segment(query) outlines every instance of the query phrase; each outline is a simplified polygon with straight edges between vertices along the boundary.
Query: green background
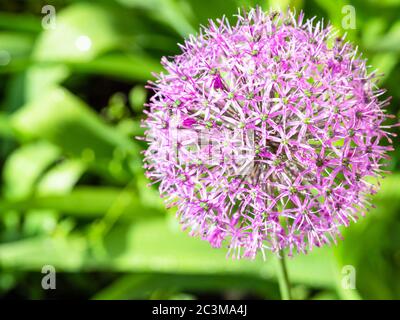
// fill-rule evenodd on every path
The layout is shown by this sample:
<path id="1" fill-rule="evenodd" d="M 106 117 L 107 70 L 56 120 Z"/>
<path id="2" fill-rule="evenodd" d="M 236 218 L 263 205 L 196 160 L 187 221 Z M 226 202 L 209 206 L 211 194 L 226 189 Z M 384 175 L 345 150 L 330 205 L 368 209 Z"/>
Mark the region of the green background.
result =
<path id="1" fill-rule="evenodd" d="M 152 72 L 160 71 L 160 57 L 179 53 L 177 43 L 211 18 L 235 14 L 238 7 L 259 4 L 265 9 L 292 6 L 305 11 L 307 17 L 317 16 L 333 23 L 355 43 L 373 66 L 384 74 L 379 84 L 389 90 L 385 95 L 393 97 L 389 112 L 398 115 L 400 95 L 400 0 L 313 0 L 293 1 L 189 0 L 17 1 L 4 1 L 0 2 L 0 160 L 1 182 L 0 205 L 0 297 L 40 299 L 65 298 L 118 299 L 233 298 L 279 299 L 274 257 L 270 256 L 264 261 L 233 260 L 225 257 L 226 249 L 212 249 L 208 243 L 188 236 L 176 223 L 173 210 L 166 211 L 155 188 L 148 188 L 143 173 L 140 150 L 145 146 L 133 138 L 144 133 L 139 125 L 143 104 L 150 94 L 144 87 Z M 338 245 L 314 250 L 309 255 L 300 255 L 288 261 L 295 299 L 400 299 L 400 183 L 398 138 L 393 142 L 397 148 L 389 165 L 393 173 L 382 182 L 382 190 L 374 199 L 376 208 L 358 223 L 343 231 L 345 241 L 339 240 Z M 343 6 L 349 4 L 356 8 L 356 30 L 345 30 L 341 28 Z M 42 267 L 51 264 L 56 270 L 56 290 L 42 290 Z M 56 11 L 56 29 L 48 29 L 42 7 L 47 4 L 53 5 Z M 355 270 L 356 290 L 345 286 L 349 271 Z M 78 38 L 86 48 L 76 46 Z"/>

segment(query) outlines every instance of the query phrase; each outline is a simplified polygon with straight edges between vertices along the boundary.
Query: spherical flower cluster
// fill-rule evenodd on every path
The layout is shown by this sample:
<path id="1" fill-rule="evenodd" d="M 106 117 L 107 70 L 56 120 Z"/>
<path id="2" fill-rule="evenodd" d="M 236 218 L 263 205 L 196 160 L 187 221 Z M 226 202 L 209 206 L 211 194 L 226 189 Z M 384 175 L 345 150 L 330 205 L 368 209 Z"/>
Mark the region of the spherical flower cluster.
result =
<path id="1" fill-rule="evenodd" d="M 232 256 L 254 258 L 258 252 L 287 250 L 290 255 L 337 240 L 340 226 L 347 226 L 371 207 L 369 198 L 376 190 L 376 184 L 370 183 L 370 177 L 378 178 L 382 175 L 381 160 L 390 149 L 390 134 L 382 123 L 388 117 L 383 109 L 388 103 L 377 98 L 385 92 L 376 88 L 376 74 L 367 72 L 366 62 L 349 43 L 336 36 L 333 29 L 311 19 L 306 20 L 302 14 L 267 12 L 257 9 L 239 13 L 234 26 L 225 17 L 204 27 L 197 36 L 190 36 L 181 47 L 181 54 L 161 60 L 166 72 L 155 75 L 157 79 L 148 86 L 155 92 L 146 108 L 146 118 L 143 122 L 148 149 L 144 152 L 147 175 L 154 183 L 158 183 L 161 195 L 169 206 L 176 206 L 178 220 L 190 233 L 210 242 L 213 247 L 227 246 Z M 389 145 L 383 146 L 382 140 L 389 141 Z"/>

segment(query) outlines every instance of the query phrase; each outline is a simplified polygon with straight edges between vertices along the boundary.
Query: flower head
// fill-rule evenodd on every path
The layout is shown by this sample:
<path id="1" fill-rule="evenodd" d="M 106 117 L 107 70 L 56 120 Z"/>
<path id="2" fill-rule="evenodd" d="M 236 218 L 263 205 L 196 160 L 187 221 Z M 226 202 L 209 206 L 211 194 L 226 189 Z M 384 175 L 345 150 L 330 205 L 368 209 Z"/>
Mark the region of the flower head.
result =
<path id="1" fill-rule="evenodd" d="M 145 112 L 147 116 L 143 123 L 146 129 L 145 138 L 149 146 L 145 153 L 145 167 L 149 178 L 159 185 L 160 192 L 169 206 L 177 206 L 177 216 L 184 227 L 217 247 L 227 244 L 230 253 L 235 257 L 253 257 L 267 249 L 275 252 L 287 248 L 290 254 L 335 241 L 342 225 L 347 226 L 370 207 L 368 199 L 376 190 L 368 177 L 380 177 L 382 172 L 380 161 L 392 147 L 379 144 L 384 138 L 390 142 L 390 134 L 381 123 L 388 117 L 382 108 L 389 102 L 377 99 L 384 91 L 376 89 L 376 74 L 367 72 L 366 63 L 348 42 L 336 37 L 331 27 L 324 27 L 323 23 L 305 19 L 302 14 L 265 13 L 259 8 L 237 15 L 237 24 L 231 25 L 225 18 L 212 22 L 196 36 L 190 36 L 181 47 L 182 53 L 170 59 L 163 58 L 162 63 L 166 71 L 157 75 L 157 80 L 148 85 L 155 92 Z"/>

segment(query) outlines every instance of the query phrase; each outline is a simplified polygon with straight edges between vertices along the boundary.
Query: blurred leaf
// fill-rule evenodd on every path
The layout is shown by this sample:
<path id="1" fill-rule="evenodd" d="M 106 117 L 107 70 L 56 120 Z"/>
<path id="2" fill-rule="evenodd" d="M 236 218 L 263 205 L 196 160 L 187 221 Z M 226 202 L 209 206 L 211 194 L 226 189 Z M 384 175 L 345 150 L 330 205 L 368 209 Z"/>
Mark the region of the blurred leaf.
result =
<path id="1" fill-rule="evenodd" d="M 366 47 L 370 47 L 374 45 L 383 35 L 388 24 L 384 17 L 375 17 L 370 19 L 369 19 L 367 24 L 365 24 L 364 28 L 365 32 L 362 33 L 362 41 L 364 46 Z"/>
<path id="2" fill-rule="evenodd" d="M 226 258 L 226 249 L 214 249 L 206 242 L 190 237 L 175 227 L 168 226 L 163 219 L 152 219 L 114 228 L 104 240 L 108 255 L 99 257 L 90 255 L 89 247 L 83 248 L 82 239 L 80 245 L 81 257 L 73 256 L 74 263 L 60 259 L 57 251 L 61 245 L 64 252 L 76 250 L 76 236 L 68 240 L 54 238 L 32 239 L 24 240 L 14 243 L 0 245 L 0 265 L 9 268 L 21 268 L 31 270 L 38 270 L 44 264 L 51 264 L 58 268 L 71 271 L 86 270 L 107 270 L 135 272 L 162 272 L 186 274 L 202 274 L 206 275 L 221 274 L 250 274 L 267 280 L 275 277 L 275 265 L 270 258 L 266 261 L 259 259 L 255 261 L 242 260 L 238 261 Z M 290 277 L 294 283 L 303 283 L 315 287 L 334 287 L 334 281 L 331 266 L 332 262 L 329 248 L 315 250 L 308 255 L 299 255 L 288 262 Z M 42 250 L 40 257 L 34 255 Z M 65 247 L 67 243 L 71 243 L 71 247 Z"/>
<path id="3" fill-rule="evenodd" d="M 83 173 L 85 169 L 85 165 L 81 161 L 75 160 L 66 160 L 49 170 L 41 179 L 38 184 L 36 194 L 40 195 L 59 194 L 64 194 L 72 190 L 73 187 L 77 182 Z"/>
<path id="4" fill-rule="evenodd" d="M 234 1 L 214 0 L 212 6 L 205 6 L 203 1 L 199 0 L 189 0 L 187 5 L 190 5 L 194 23 L 195 29 L 199 28 L 200 24 L 205 26 L 208 25 L 208 19 L 214 19 L 221 18 L 225 15 L 231 21 L 233 20 L 232 16 L 238 12 L 238 4 Z"/>
<path id="5" fill-rule="evenodd" d="M 368 2 L 371 6 L 380 7 L 400 7 L 400 0 L 368 0 L 364 2 Z"/>
<path id="6" fill-rule="evenodd" d="M 338 296 L 333 292 L 329 291 L 324 291 L 320 293 L 318 293 L 315 297 L 314 295 L 313 300 L 338 300 Z"/>
<path id="7" fill-rule="evenodd" d="M 269 1 L 267 0 L 236 0 L 237 7 L 240 8 L 244 7 L 247 8 L 256 7 L 257 5 L 264 9 L 262 10 L 268 11 L 270 8 Z"/>
<path id="8" fill-rule="evenodd" d="M 26 139 L 44 138 L 61 147 L 66 153 L 75 157 L 80 157 L 93 167 L 109 173 L 116 178 L 125 180 L 129 179 L 130 174 L 127 170 L 125 162 L 128 156 L 140 167 L 140 161 L 137 155 L 138 149 L 132 141 L 104 123 L 99 116 L 87 107 L 84 103 L 64 89 L 59 88 L 51 91 L 25 106 L 14 115 L 12 121 L 14 129 L 21 138 Z"/>
<path id="9" fill-rule="evenodd" d="M 12 127 L 10 123 L 10 119 L 9 116 L 2 113 L 0 113 L 0 137 L 12 137 Z"/>
<path id="10" fill-rule="evenodd" d="M 393 71 L 396 66 L 398 62 L 398 58 L 396 54 L 389 52 L 391 53 L 386 53 L 376 54 L 371 60 L 371 65 L 378 70 L 379 73 L 383 75 L 379 80 L 381 83 L 390 76 L 391 72 Z"/>
<path id="11" fill-rule="evenodd" d="M 106 51 L 117 47 L 119 40 L 119 35 L 114 29 L 112 23 L 111 16 L 104 7 L 91 3 L 78 3 L 64 9 L 57 14 L 57 23 L 56 28 L 45 30 L 42 34 L 35 49 L 35 56 L 38 60 L 55 61 L 87 61 L 100 54 Z"/>
<path id="12" fill-rule="evenodd" d="M 393 208 L 397 208 L 400 204 L 400 189 L 397 187 L 400 183 L 400 173 L 394 173 L 384 177 L 384 178 L 381 182 L 379 192 L 373 197 L 374 201 L 379 201 L 379 202 L 383 201 L 387 205 Z"/>
<path id="13" fill-rule="evenodd" d="M 8 210 L 47 209 L 53 210 L 74 216 L 85 218 L 95 218 L 104 216 L 111 209 L 121 200 L 121 193 L 124 197 L 124 206 L 120 214 L 125 216 L 134 218 L 143 217 L 148 218 L 162 214 L 157 203 L 145 203 L 135 194 L 135 190 L 129 189 L 125 191 L 118 188 L 108 187 L 76 187 L 69 193 L 63 194 L 37 195 L 23 201 L 6 201 L 0 202 L 0 212 Z"/>
<path id="14" fill-rule="evenodd" d="M 11 114 L 14 111 L 21 107 L 25 102 L 25 97 L 24 93 L 25 85 L 25 75 L 23 72 L 19 72 L 11 75 L 10 76 L 6 86 L 6 90 L 3 102 L 3 109 L 7 114 Z"/>
<path id="15" fill-rule="evenodd" d="M 161 64 L 159 62 L 144 56 L 140 56 L 124 54 L 109 54 L 84 63 L 72 63 L 68 64 L 74 72 L 83 73 L 90 73 L 111 76 L 115 76 L 130 80 L 139 80 L 146 81 L 151 77 L 151 72 L 158 72 L 162 70 Z"/>
<path id="16" fill-rule="evenodd" d="M 122 133 L 127 136 L 136 137 L 145 135 L 144 134 L 144 130 L 145 129 L 140 126 L 140 121 L 127 118 L 125 118 L 119 122 L 116 128 L 116 129 Z"/>
<path id="17" fill-rule="evenodd" d="M 9 290 L 15 286 L 17 285 L 17 278 L 13 272 L 9 271 L 2 271 L 0 274 L 0 294 Z"/>
<path id="18" fill-rule="evenodd" d="M 62 64 L 36 64 L 30 67 L 27 71 L 26 79 L 27 87 L 27 99 L 30 100 L 43 96 L 43 94 L 58 85 L 69 77 L 71 73 L 75 73 L 75 75 L 92 74 L 114 77 L 131 81 L 140 81 L 144 82 L 151 78 L 153 72 L 158 72 L 162 71 L 161 65 L 158 61 L 148 57 L 130 54 L 108 54 L 86 62 L 70 62 Z"/>
<path id="19" fill-rule="evenodd" d="M 334 1 L 318 0 L 313 0 L 328 14 L 329 20 L 325 19 L 324 24 L 326 26 L 328 22 L 329 22 L 339 30 L 341 34 L 346 33 L 347 35 L 347 39 L 354 41 L 356 38 L 357 40 L 356 30 L 352 29 L 347 29 L 343 30 L 342 22 L 343 18 L 348 14 L 345 10 L 345 13 L 342 13 L 343 7 L 351 5 L 350 0 L 338 0 Z M 360 17 L 357 13 L 358 11 L 356 10 L 356 15 L 355 19 L 356 19 L 357 26 L 360 26 Z"/>
<path id="20" fill-rule="evenodd" d="M 33 192 L 34 185 L 44 170 L 60 156 L 60 150 L 52 144 L 43 141 L 26 145 L 18 149 L 12 154 L 8 158 L 5 164 L 3 173 L 4 177 L 4 193 L 7 198 L 16 199 L 20 199 L 25 198 Z"/>
<path id="21" fill-rule="evenodd" d="M 13 58 L 17 58 L 21 56 L 25 56 L 29 54 L 32 48 L 33 40 L 32 36 L 28 35 L 24 33 L 10 32 L 0 32 L 0 51 L 5 51 L 9 54 L 11 59 Z"/>
<path id="22" fill-rule="evenodd" d="M 28 101 L 41 98 L 48 91 L 60 84 L 63 81 L 70 75 L 70 71 L 68 67 L 64 64 L 59 64 L 55 65 L 53 64 L 47 65 L 35 64 L 28 68 L 26 72 L 26 87 L 25 91 L 26 95 L 26 100 Z"/>
<path id="23" fill-rule="evenodd" d="M 18 13 L 18 14 L 6 12 L 0 12 L 0 27 L 9 30 L 21 31 L 34 33 L 39 32 L 42 30 L 40 19 L 31 14 Z"/>
<path id="24" fill-rule="evenodd" d="M 332 22 L 335 26 L 340 27 L 341 25 L 342 14 L 341 11 L 344 5 L 349 5 L 349 1 L 347 0 L 326 1 L 322 0 L 314 0 L 318 5 L 326 11 L 332 21 Z"/>
<path id="25" fill-rule="evenodd" d="M 65 269 L 63 270 L 73 269 L 78 270 L 83 267 L 87 248 L 84 238 L 79 236 L 71 236 L 67 238 L 61 237 L 53 238 L 43 237 L 33 238 L 16 242 L 0 245 L 0 267 L 7 267 L 7 265 L 14 264 L 13 270 L 30 268 L 35 265 L 35 270 L 40 271 L 44 265 L 51 264 L 60 270 Z"/>
<path id="26" fill-rule="evenodd" d="M 384 36 L 380 38 L 368 48 L 371 50 L 374 51 L 388 51 L 393 52 L 400 53 L 400 21 L 399 21 L 394 24 L 391 28 Z"/>
<path id="27" fill-rule="evenodd" d="M 303 1 L 301 0 L 267 0 L 268 4 L 269 2 L 269 7 L 272 9 L 285 11 L 288 8 L 292 8 L 290 9 L 297 8 L 301 8 L 302 6 Z"/>
<path id="28" fill-rule="evenodd" d="M 148 30 L 136 35 L 133 35 L 130 39 L 134 41 L 136 45 L 142 48 L 160 50 L 162 54 L 172 53 L 176 53 L 177 47 L 176 42 L 177 44 L 177 37 L 167 36 L 160 34 L 160 32 L 156 30 Z"/>
<path id="29" fill-rule="evenodd" d="M 23 222 L 22 230 L 23 236 L 28 237 L 52 233 L 57 227 L 58 222 L 57 215 L 54 211 L 50 210 L 30 210 L 26 216 Z"/>
<path id="30" fill-rule="evenodd" d="M 85 167 L 79 160 L 65 160 L 47 171 L 40 180 L 35 191 L 35 196 L 58 195 L 68 194 L 74 186 L 84 171 Z M 68 221 L 60 221 L 58 212 L 52 208 L 44 208 L 35 209 L 35 207 L 30 205 L 20 206 L 19 209 L 23 208 L 23 209 L 27 210 L 23 224 L 23 232 L 25 236 L 39 235 L 44 234 L 49 234 L 56 231 L 59 233 L 61 228 L 65 232 L 68 227 Z M 21 203 L 29 203 L 29 200 Z"/>
<path id="31" fill-rule="evenodd" d="M 133 110 L 137 112 L 142 112 L 144 103 L 146 102 L 147 92 L 144 87 L 137 85 L 139 86 L 136 86 L 131 90 L 129 94 L 129 98 L 130 104 Z"/>
<path id="32" fill-rule="evenodd" d="M 130 7 L 136 7 L 144 9 L 148 11 L 148 14 L 156 19 L 160 20 L 169 25 L 178 32 L 181 36 L 185 36 L 189 34 L 194 34 L 195 31 L 189 22 L 187 17 L 188 15 L 188 11 L 185 7 L 185 2 L 174 0 L 149 0 L 145 1 L 137 0 L 118 0 L 120 3 Z"/>
<path id="33" fill-rule="evenodd" d="M 194 291 L 202 293 L 208 293 L 232 290 L 244 292 L 257 293 L 261 296 L 265 296 L 269 295 L 269 298 L 279 299 L 279 289 L 277 285 L 268 281 L 263 280 L 256 276 L 246 275 L 231 275 L 217 274 L 213 275 L 195 274 L 162 274 L 154 273 L 152 274 L 136 274 L 123 276 L 111 285 L 95 295 L 93 299 L 104 300 L 135 299 L 140 299 L 149 298 L 152 292 L 162 289 L 176 291 Z"/>
<path id="34" fill-rule="evenodd" d="M 344 231 L 345 240 L 335 249 L 335 254 L 337 258 L 338 268 L 337 267 L 339 277 L 343 277 L 342 271 L 342 267 L 350 265 L 355 268 L 356 274 L 356 285 L 357 291 L 351 290 L 344 290 L 340 286 L 340 280 L 338 280 L 338 292 L 344 298 L 355 299 L 358 291 L 362 298 L 369 299 L 398 299 L 400 296 L 400 283 L 393 279 L 400 279 L 400 252 L 398 244 L 400 241 L 399 233 L 400 227 L 400 217 L 398 213 L 400 205 L 400 194 L 398 186 L 400 179 L 399 174 L 387 176 L 383 181 L 381 189 L 374 197 L 374 202 L 377 208 L 371 212 L 359 222 Z"/>

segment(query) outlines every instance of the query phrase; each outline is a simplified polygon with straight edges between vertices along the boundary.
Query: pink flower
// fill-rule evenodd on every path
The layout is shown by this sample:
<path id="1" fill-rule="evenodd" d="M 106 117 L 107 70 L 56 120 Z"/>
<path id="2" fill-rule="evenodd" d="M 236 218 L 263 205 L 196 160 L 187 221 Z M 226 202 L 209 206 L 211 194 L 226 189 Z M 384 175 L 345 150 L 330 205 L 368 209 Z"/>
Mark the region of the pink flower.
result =
<path id="1" fill-rule="evenodd" d="M 160 193 L 169 206 L 177 206 L 177 216 L 183 226 L 215 247 L 226 244 L 232 256 L 252 258 L 266 249 L 275 252 L 288 247 L 290 254 L 336 241 L 341 225 L 347 226 L 370 208 L 369 197 L 377 190 L 367 179 L 382 177 L 381 161 L 392 147 L 381 143 L 392 135 L 382 123 L 388 116 L 383 109 L 389 100 L 380 101 L 383 90 L 377 90 L 375 74 L 367 72 L 366 62 L 357 55 L 351 44 L 335 37 L 332 28 L 304 19 L 303 14 L 265 13 L 259 8 L 238 15 L 236 25 L 231 25 L 226 18 L 213 22 L 196 37 L 191 35 L 182 46 L 182 53 L 171 60 L 161 59 L 166 72 L 157 75 L 157 80 L 148 84 L 154 90 L 143 125 L 146 129 L 145 138 L 149 146 L 145 153 L 145 165 L 148 177 L 159 184 Z"/>

